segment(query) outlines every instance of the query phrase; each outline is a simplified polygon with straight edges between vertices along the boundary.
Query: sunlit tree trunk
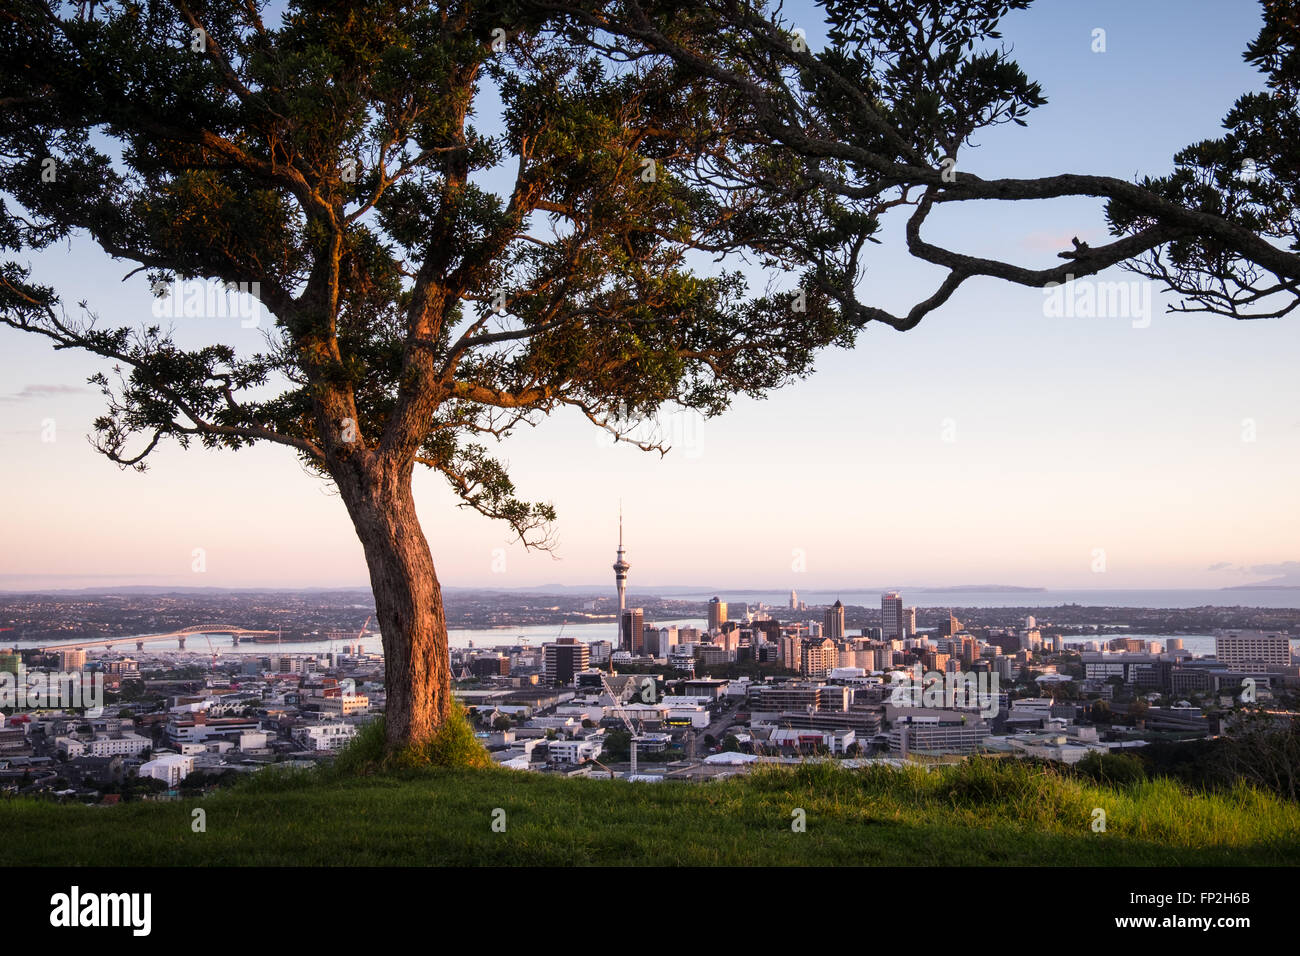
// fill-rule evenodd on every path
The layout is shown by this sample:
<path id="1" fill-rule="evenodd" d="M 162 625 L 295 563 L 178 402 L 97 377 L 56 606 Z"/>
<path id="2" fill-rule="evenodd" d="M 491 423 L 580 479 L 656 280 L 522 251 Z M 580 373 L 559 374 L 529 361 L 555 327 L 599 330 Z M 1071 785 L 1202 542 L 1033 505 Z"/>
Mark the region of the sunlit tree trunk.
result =
<path id="1" fill-rule="evenodd" d="M 366 556 L 385 656 L 386 738 L 389 751 L 429 741 L 447 717 L 450 701 L 450 670 L 445 616 L 440 589 L 428 543 L 419 524 L 412 495 L 411 468 L 381 463 L 342 469 L 335 477 Z"/>

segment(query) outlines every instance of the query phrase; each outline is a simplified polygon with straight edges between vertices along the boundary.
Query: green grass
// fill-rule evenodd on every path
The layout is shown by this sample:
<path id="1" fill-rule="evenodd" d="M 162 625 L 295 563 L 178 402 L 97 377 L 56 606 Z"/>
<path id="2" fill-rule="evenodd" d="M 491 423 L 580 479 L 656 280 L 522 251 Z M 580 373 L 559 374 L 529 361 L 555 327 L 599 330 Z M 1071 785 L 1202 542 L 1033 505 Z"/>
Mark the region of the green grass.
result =
<path id="1" fill-rule="evenodd" d="M 349 776 L 341 771 L 287 773 L 265 770 L 236 788 L 191 801 L 92 807 L 14 800 L 0 801 L 3 865 L 239 865 L 643 864 L 710 865 L 794 864 L 993 865 L 1294 865 L 1300 862 L 1300 807 L 1246 788 L 1222 795 L 1189 794 L 1168 780 L 1107 787 L 1009 761 L 977 760 L 940 769 L 846 771 L 828 764 L 760 769 L 751 776 L 710 783 L 635 784 L 604 779 L 566 779 L 504 770 L 430 766 Z M 205 809 L 207 832 L 192 832 L 192 810 Z M 1092 832 L 1093 809 L 1106 810 L 1106 832 Z M 790 829 L 796 807 L 806 811 L 806 833 Z M 506 832 L 492 831 L 494 809 L 505 810 Z"/>

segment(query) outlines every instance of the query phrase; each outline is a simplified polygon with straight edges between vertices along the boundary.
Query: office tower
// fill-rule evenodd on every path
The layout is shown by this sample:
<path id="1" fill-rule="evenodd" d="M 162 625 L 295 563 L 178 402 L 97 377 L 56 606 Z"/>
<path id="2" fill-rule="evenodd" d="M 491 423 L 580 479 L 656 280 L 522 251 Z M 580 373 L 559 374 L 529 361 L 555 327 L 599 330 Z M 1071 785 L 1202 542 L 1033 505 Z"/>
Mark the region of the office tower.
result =
<path id="1" fill-rule="evenodd" d="M 654 624 L 646 624 L 643 628 L 642 653 L 654 657 L 658 657 L 663 656 L 664 652 L 660 643 L 660 631 Z"/>
<path id="2" fill-rule="evenodd" d="M 887 592 L 881 596 L 882 628 L 884 639 L 900 639 L 905 636 L 903 632 L 904 627 L 903 606 L 901 595 L 896 592 Z"/>
<path id="3" fill-rule="evenodd" d="M 640 608 L 627 609 L 622 612 L 620 623 L 620 649 L 627 651 L 635 656 L 642 654 L 644 625 L 644 611 Z"/>
<path id="4" fill-rule="evenodd" d="M 961 622 L 952 615 L 950 611 L 946 618 L 941 620 L 938 625 L 937 636 L 949 637 L 959 632 L 962 628 Z"/>
<path id="5" fill-rule="evenodd" d="M 917 608 L 914 606 L 907 609 L 905 615 L 905 628 L 906 636 L 911 637 L 915 637 L 917 632 Z"/>
<path id="6" fill-rule="evenodd" d="M 65 672 L 79 670 L 85 668 L 86 658 L 86 653 L 83 649 L 58 650 L 59 668 Z"/>
<path id="7" fill-rule="evenodd" d="M 798 598 L 796 590 L 792 589 L 790 593 L 790 601 L 789 606 L 791 610 L 798 610 Z"/>
<path id="8" fill-rule="evenodd" d="M 566 686 L 572 684 L 576 673 L 588 669 L 590 654 L 588 645 L 574 638 L 559 638 L 556 642 L 543 645 L 544 656 L 543 673 L 547 684 Z"/>
<path id="9" fill-rule="evenodd" d="M 1232 671 L 1262 670 L 1272 666 L 1289 667 L 1292 659 L 1289 638 L 1281 635 L 1268 635 L 1257 633 L 1233 633 L 1216 636 L 1215 641 L 1217 661 Z"/>
<path id="10" fill-rule="evenodd" d="M 626 609 L 626 583 L 627 575 L 630 565 L 624 558 L 621 505 L 620 507 L 619 526 L 619 545 L 617 551 L 617 559 L 613 566 L 616 578 L 616 585 L 620 614 Z"/>
<path id="11" fill-rule="evenodd" d="M 1025 627 L 1027 630 L 1031 630 L 1035 629 L 1036 625 L 1036 618 L 1032 615 L 1026 616 Z"/>
<path id="12" fill-rule="evenodd" d="M 836 641 L 843 640 L 845 633 L 845 612 L 841 601 L 837 599 L 834 605 L 827 609 L 824 614 L 824 633 L 826 637 Z"/>
<path id="13" fill-rule="evenodd" d="M 959 658 L 962 664 L 968 667 L 972 665 L 978 655 L 977 641 L 973 636 L 952 637 L 953 654 Z"/>
<path id="14" fill-rule="evenodd" d="M 719 630 L 728 618 L 728 610 L 726 602 L 722 602 L 716 595 L 709 603 L 708 608 L 708 629 L 712 632 Z"/>
<path id="15" fill-rule="evenodd" d="M 775 644 L 779 641 L 781 633 L 781 623 L 772 619 L 753 622 L 752 629 L 760 635 L 760 642 L 764 640 L 769 643 Z"/>

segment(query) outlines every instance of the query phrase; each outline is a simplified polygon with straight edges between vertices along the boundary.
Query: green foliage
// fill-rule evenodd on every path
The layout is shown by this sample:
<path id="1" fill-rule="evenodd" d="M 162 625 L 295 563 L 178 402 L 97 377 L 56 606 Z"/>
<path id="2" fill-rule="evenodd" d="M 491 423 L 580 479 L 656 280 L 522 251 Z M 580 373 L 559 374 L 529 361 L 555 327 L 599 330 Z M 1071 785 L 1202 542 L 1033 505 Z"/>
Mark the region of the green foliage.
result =
<path id="1" fill-rule="evenodd" d="M 1225 719 L 1224 738 L 1220 755 L 1224 769 L 1231 779 L 1244 781 L 1294 801 L 1300 800 L 1300 718 L 1274 715 L 1262 710 L 1244 710 Z"/>
<path id="2" fill-rule="evenodd" d="M 401 427 L 400 456 L 391 440 L 382 450 L 406 467 L 416 459 L 441 473 L 464 503 L 525 533 L 554 518 L 550 505 L 519 500 L 505 466 L 476 441 L 571 404 L 616 433 L 668 406 L 719 413 L 737 393 L 759 395 L 810 371 L 813 350 L 849 336 L 818 293 L 791 310 L 790 296 L 750 296 L 738 272 L 695 275 L 685 260 L 693 249 L 714 247 L 717 203 L 688 173 L 721 143 L 724 118 L 700 81 L 662 61 L 629 69 L 561 15 L 495 0 L 418 4 L 385 0 L 354 9 L 321 0 L 295 0 L 264 24 L 254 6 L 211 4 L 196 12 L 208 44 L 196 51 L 189 15 L 169 6 L 102 2 L 92 17 L 21 0 L 0 24 L 1 188 L 0 250 L 28 252 L 81 231 L 118 259 L 135 261 L 159 283 L 174 277 L 257 285 L 259 304 L 272 315 L 269 350 L 246 356 L 221 343 L 190 349 L 178 346 L 166 324 L 110 329 L 58 316 L 60 297 L 16 258 L 2 266 L 0 321 L 111 359 L 122 377 L 96 376 L 109 408 L 96 424 L 100 450 L 122 464 L 139 466 L 162 438 L 232 449 L 267 440 L 291 446 L 311 465 L 339 479 L 339 460 Z M 40 175 L 46 158 L 55 162 L 55 180 Z M 344 415 L 358 434 L 335 434 Z"/>
<path id="3" fill-rule="evenodd" d="M 1092 750 L 1074 766 L 1077 772 L 1099 782 L 1123 785 L 1145 781 L 1147 777 L 1143 762 L 1139 757 L 1132 754 L 1116 753 L 1103 754 Z"/>
<path id="4" fill-rule="evenodd" d="M 607 763 L 616 762 L 623 762 L 630 759 L 631 735 L 623 730 L 608 730 L 603 737 L 601 761 Z"/>
<path id="5" fill-rule="evenodd" d="M 364 725 L 347 747 L 343 748 L 331 763 L 321 768 L 324 775 L 343 777 L 366 775 L 388 770 L 413 770 L 431 768 L 484 768 L 492 766 L 492 761 L 474 733 L 473 727 L 462 708 L 454 707 L 431 741 L 421 746 L 410 746 L 391 752 L 387 749 L 384 718 L 380 716 Z"/>
<path id="6" fill-rule="evenodd" d="M 1261 3 L 1263 26 L 1242 57 L 1264 75 L 1265 90 L 1252 90 L 1239 97 L 1223 120 L 1224 135 L 1194 143 L 1174 155 L 1174 172 L 1164 177 L 1144 177 L 1140 184 L 1150 192 L 1204 214 L 1229 218 L 1241 227 L 1293 251 L 1300 250 L 1297 210 L 1300 206 L 1300 168 L 1295 145 L 1300 139 L 1300 36 L 1297 26 L 1300 5 L 1294 0 L 1267 0 Z M 1293 294 L 1274 299 L 1272 293 L 1293 293 L 1296 285 L 1261 273 L 1260 267 L 1222 237 L 1203 230 L 1186 230 L 1161 249 L 1128 266 L 1132 271 L 1168 283 L 1172 290 L 1188 298 L 1178 308 L 1183 311 L 1208 311 L 1240 318 L 1273 317 L 1290 313 L 1297 303 Z M 1106 209 L 1113 233 L 1131 235 L 1150 225 L 1150 213 L 1122 201 L 1112 201 Z"/>
<path id="7" fill-rule="evenodd" d="M 184 795 L 193 795 L 207 790 L 232 786 L 240 777 L 239 772 L 233 770 L 215 771 L 204 771 L 198 770 L 190 774 L 180 783 L 179 790 Z"/>

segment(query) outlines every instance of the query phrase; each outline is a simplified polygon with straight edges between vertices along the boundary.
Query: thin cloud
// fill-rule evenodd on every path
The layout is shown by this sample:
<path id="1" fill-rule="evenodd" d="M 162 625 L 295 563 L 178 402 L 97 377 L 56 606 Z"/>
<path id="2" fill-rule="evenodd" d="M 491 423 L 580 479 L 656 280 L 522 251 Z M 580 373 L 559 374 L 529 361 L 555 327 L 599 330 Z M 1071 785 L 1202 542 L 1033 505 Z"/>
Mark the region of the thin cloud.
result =
<path id="1" fill-rule="evenodd" d="M 1300 561 L 1288 561 L 1278 563 L 1254 565 L 1250 568 L 1251 573 L 1262 574 L 1269 574 L 1300 577 Z"/>
<path id="2" fill-rule="evenodd" d="M 75 386 L 56 384 L 37 384 L 26 386 L 17 393 L 10 395 L 0 395 L 0 402 L 15 403 L 48 398 L 60 395 L 79 394 L 89 393 L 90 389 L 80 386 Z"/>

